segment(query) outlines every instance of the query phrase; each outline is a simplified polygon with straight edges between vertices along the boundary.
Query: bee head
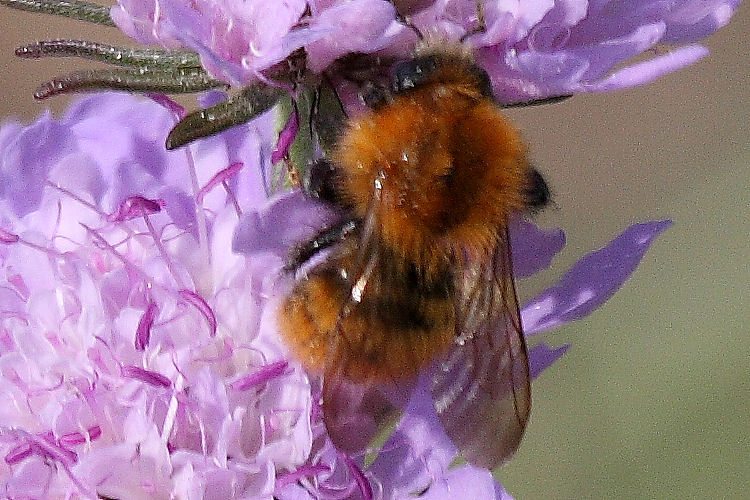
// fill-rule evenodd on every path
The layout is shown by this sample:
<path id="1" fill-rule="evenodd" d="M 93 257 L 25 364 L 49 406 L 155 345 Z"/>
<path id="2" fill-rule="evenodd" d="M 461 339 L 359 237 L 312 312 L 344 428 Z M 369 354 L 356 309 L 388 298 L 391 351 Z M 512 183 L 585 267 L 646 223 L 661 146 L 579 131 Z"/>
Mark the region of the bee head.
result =
<path id="1" fill-rule="evenodd" d="M 433 83 L 467 85 L 471 88 L 476 89 L 481 96 L 492 100 L 492 93 L 491 82 L 487 72 L 479 66 L 475 64 L 469 53 L 462 47 L 457 48 L 438 44 L 433 42 L 417 50 L 418 54 L 415 58 L 397 63 L 392 70 L 391 85 L 393 90 L 396 94 L 410 91 L 426 84 Z"/>

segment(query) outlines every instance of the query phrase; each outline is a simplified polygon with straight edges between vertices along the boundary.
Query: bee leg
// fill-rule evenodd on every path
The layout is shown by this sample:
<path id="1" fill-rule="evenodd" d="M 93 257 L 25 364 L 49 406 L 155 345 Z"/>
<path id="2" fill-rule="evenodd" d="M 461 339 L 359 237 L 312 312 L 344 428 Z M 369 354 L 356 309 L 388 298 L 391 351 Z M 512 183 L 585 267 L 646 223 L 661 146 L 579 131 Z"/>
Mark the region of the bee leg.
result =
<path id="1" fill-rule="evenodd" d="M 344 106 L 339 97 L 332 83 L 325 78 L 318 86 L 313 95 L 309 120 L 310 133 L 313 141 L 317 139 L 323 150 L 327 153 L 333 149 L 339 138 L 345 126 L 347 119 L 347 115 Z"/>
<path id="2" fill-rule="evenodd" d="M 392 91 L 387 86 L 369 81 L 363 84 L 359 92 L 360 97 L 365 104 L 371 109 L 377 109 L 382 107 L 389 103 L 393 100 Z"/>
<path id="3" fill-rule="evenodd" d="M 352 219 L 345 219 L 333 226 L 325 227 L 315 236 L 311 239 L 295 246 L 291 250 L 287 258 L 284 268 L 285 271 L 290 272 L 296 271 L 316 254 L 321 251 L 343 240 L 350 234 L 357 229 L 357 222 Z"/>
<path id="4" fill-rule="evenodd" d="M 303 191 L 309 196 L 334 205 L 341 206 L 341 197 L 336 187 L 336 166 L 326 158 L 320 158 L 309 165 L 302 177 L 301 183 Z"/>
<path id="5" fill-rule="evenodd" d="M 537 169 L 532 167 L 529 172 L 528 181 L 524 194 L 527 209 L 533 212 L 539 211 L 550 203 L 551 199 L 551 194 L 548 186 L 543 176 Z"/>

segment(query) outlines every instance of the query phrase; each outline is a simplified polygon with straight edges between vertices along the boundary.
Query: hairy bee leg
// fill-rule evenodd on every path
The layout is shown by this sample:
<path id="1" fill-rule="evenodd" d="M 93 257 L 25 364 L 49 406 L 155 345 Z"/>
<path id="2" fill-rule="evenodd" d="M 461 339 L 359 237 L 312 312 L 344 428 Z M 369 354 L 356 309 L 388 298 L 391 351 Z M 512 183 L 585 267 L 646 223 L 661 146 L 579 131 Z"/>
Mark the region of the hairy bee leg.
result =
<path id="1" fill-rule="evenodd" d="M 334 205 L 341 205 L 341 197 L 336 187 L 336 178 L 337 174 L 335 165 L 325 158 L 320 158 L 309 165 L 303 174 L 302 183 L 302 188 L 309 196 Z"/>
<path id="2" fill-rule="evenodd" d="M 290 272 L 296 271 L 306 262 L 319 252 L 343 240 L 350 234 L 357 229 L 357 222 L 352 219 L 345 219 L 335 225 L 323 228 L 318 234 L 311 239 L 292 248 L 287 258 L 284 268 L 285 271 Z"/>
<path id="3" fill-rule="evenodd" d="M 348 117 L 344 106 L 332 82 L 325 79 L 314 91 L 309 119 L 311 138 L 318 141 L 324 152 L 329 153 L 338 141 L 345 127 Z"/>
<path id="4" fill-rule="evenodd" d="M 362 87 L 359 92 L 360 97 L 365 104 L 371 109 L 378 109 L 390 103 L 393 99 L 393 91 L 386 86 L 373 82 L 366 82 Z"/>
<path id="5" fill-rule="evenodd" d="M 551 200 L 551 195 L 549 187 L 542 174 L 537 169 L 532 167 L 529 172 L 528 183 L 524 191 L 524 195 L 526 203 L 526 207 L 533 212 L 539 211 L 549 204 Z"/>

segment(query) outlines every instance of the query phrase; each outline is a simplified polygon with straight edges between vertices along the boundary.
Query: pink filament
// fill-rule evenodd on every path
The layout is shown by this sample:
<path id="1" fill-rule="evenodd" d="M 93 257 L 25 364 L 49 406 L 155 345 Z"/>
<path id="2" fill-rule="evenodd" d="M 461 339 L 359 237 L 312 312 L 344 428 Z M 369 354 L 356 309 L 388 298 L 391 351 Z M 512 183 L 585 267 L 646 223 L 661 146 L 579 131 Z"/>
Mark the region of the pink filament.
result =
<path id="1" fill-rule="evenodd" d="M 135 218 L 155 213 L 160 211 L 164 204 L 163 200 L 152 200 L 139 196 L 130 196 L 123 201 L 113 213 L 108 216 L 109 222 L 121 222 Z"/>
<path id="2" fill-rule="evenodd" d="M 179 291 L 179 296 L 188 303 L 196 307 L 205 318 L 209 324 L 211 337 L 215 337 L 217 328 L 217 323 L 216 318 L 211 308 L 205 300 L 196 293 L 189 290 L 184 289 Z"/>
<path id="3" fill-rule="evenodd" d="M 6 230 L 2 228 L 0 228 L 0 242 L 5 243 L 14 243 L 19 241 L 19 236 Z"/>
<path id="4" fill-rule="evenodd" d="M 257 371 L 253 373 L 246 375 L 239 379 L 234 381 L 230 385 L 230 387 L 235 390 L 242 391 L 247 390 L 265 383 L 272 379 L 283 375 L 288 365 L 287 361 L 278 361 L 264 366 Z"/>
<path id="5" fill-rule="evenodd" d="M 299 130 L 299 120 L 297 112 L 295 108 L 292 112 L 282 130 L 280 131 L 277 143 L 271 155 L 271 162 L 275 164 L 283 158 L 288 156 L 290 148 L 296 137 Z"/>
<path id="6" fill-rule="evenodd" d="M 136 379 L 153 386 L 164 387 L 171 387 L 171 380 L 162 374 L 131 365 L 126 365 L 122 367 L 122 374 L 126 377 Z"/>
<path id="7" fill-rule="evenodd" d="M 221 170 L 210 179 L 199 191 L 196 197 L 197 203 L 201 204 L 205 196 L 205 195 L 218 185 L 230 179 L 236 175 L 244 165 L 242 162 L 236 162 L 231 164 L 227 167 Z"/>
<path id="8" fill-rule="evenodd" d="M 148 307 L 141 317 L 136 330 L 135 343 L 135 350 L 143 351 L 148 344 L 150 339 L 151 328 L 158 312 L 158 306 L 153 302 L 149 302 Z"/>

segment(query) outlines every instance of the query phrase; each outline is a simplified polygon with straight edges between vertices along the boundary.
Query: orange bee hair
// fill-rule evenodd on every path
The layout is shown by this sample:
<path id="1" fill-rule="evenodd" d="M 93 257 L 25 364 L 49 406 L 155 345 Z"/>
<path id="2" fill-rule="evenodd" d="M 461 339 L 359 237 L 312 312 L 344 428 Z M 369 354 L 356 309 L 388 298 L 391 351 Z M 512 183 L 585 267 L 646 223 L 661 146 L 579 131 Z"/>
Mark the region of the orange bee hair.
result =
<path id="1" fill-rule="evenodd" d="M 333 153 L 333 182 L 340 204 L 350 209 L 352 220 L 375 222 L 342 241 L 328 262 L 316 268 L 296 286 L 280 314 L 281 329 L 293 349 L 309 370 L 320 372 L 333 359 L 342 364 L 345 377 L 356 380 L 410 377 L 448 347 L 456 334 L 455 305 L 452 298 L 456 280 L 467 262 L 490 262 L 507 228 L 510 214 L 526 207 L 534 178 L 520 134 L 492 101 L 489 81 L 464 49 L 427 43 L 418 49 L 416 58 L 402 67 L 407 78 L 396 77 L 395 93 L 390 102 L 349 122 Z M 366 271 L 367 291 L 351 313 L 346 312 L 357 277 L 346 274 L 366 272 L 356 264 L 364 245 L 377 266 Z"/>
<path id="2" fill-rule="evenodd" d="M 427 267 L 427 271 L 438 269 L 453 257 L 467 253 L 470 258 L 483 258 L 496 247 L 499 229 L 505 227 L 510 213 L 524 208 L 529 167 L 525 157 L 526 149 L 519 132 L 485 93 L 485 84 L 468 54 L 451 46 L 427 44 L 417 51 L 418 58 L 434 60 L 434 69 L 412 89 L 396 94 L 388 105 L 353 120 L 334 151 L 333 160 L 341 173 L 338 179 L 340 195 L 359 219 L 366 217 L 374 194 L 374 181 L 380 184 L 380 201 L 374 205 L 382 242 L 397 253 L 404 261 Z"/>

